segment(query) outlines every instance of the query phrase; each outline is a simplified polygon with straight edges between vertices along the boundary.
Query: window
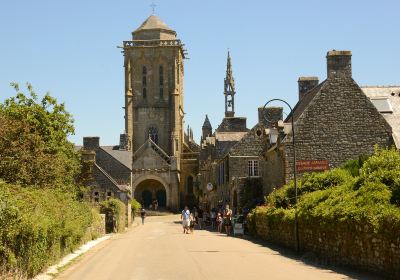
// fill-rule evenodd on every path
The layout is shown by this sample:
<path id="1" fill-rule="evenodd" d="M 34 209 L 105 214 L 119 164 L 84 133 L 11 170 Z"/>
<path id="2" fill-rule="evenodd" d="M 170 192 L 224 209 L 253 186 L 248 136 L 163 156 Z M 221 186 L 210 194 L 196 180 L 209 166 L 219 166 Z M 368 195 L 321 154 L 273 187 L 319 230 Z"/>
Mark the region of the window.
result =
<path id="1" fill-rule="evenodd" d="M 107 193 L 107 199 L 111 198 L 112 197 L 112 193 L 113 192 L 109 191 Z"/>
<path id="2" fill-rule="evenodd" d="M 160 66 L 159 69 L 159 85 L 162 86 L 163 86 L 164 82 L 164 75 L 163 66 Z"/>
<path id="3" fill-rule="evenodd" d="M 160 95 L 160 99 L 163 99 L 163 89 L 161 86 L 159 94 Z"/>
<path id="4" fill-rule="evenodd" d="M 224 161 L 219 164 L 218 177 L 218 183 L 219 185 L 223 185 L 225 182 L 225 163 Z"/>
<path id="5" fill-rule="evenodd" d="M 158 144 L 158 132 L 157 128 L 153 127 L 150 127 L 148 131 L 148 136 L 154 143 Z"/>
<path id="6" fill-rule="evenodd" d="M 371 101 L 380 113 L 393 113 L 393 110 L 389 99 L 384 97 L 385 98 L 381 98 L 371 99 Z"/>
<path id="7" fill-rule="evenodd" d="M 99 194 L 99 192 L 95 191 L 97 192 L 94 192 L 94 200 L 95 202 L 99 202 L 99 197 L 100 199 Z"/>
<path id="8" fill-rule="evenodd" d="M 175 150 L 178 151 L 179 151 L 179 144 L 178 139 L 175 139 Z"/>
<path id="9" fill-rule="evenodd" d="M 248 161 L 248 176 L 251 177 L 255 177 L 259 176 L 259 165 L 257 160 L 252 160 Z"/>
<path id="10" fill-rule="evenodd" d="M 144 65 L 143 67 L 142 70 L 142 78 L 143 94 L 143 98 L 146 99 L 147 97 L 147 92 L 146 88 L 147 84 L 147 69 Z"/>

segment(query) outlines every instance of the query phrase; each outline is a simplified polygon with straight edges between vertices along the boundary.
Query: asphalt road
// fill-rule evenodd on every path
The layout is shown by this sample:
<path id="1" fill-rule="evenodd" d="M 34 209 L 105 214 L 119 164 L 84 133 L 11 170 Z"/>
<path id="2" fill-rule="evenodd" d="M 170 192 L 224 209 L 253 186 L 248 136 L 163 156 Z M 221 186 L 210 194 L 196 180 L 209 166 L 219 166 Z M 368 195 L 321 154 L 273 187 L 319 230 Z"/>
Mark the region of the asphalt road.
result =
<path id="1" fill-rule="evenodd" d="M 249 279 L 308 279 L 375 279 L 345 271 L 337 272 L 308 265 L 288 255 L 284 255 L 270 248 L 245 239 L 229 237 L 225 235 L 198 229 L 194 234 L 183 234 L 179 221 L 179 216 L 174 216 L 148 217 L 144 226 L 140 225 L 129 230 L 125 233 L 116 235 L 96 247 L 87 253 L 74 264 L 69 266 L 57 279 L 79 280 L 90 279 L 99 280 L 108 279 L 112 280 L 177 279 L 199 279 L 203 280 L 214 279 L 222 280 Z"/>

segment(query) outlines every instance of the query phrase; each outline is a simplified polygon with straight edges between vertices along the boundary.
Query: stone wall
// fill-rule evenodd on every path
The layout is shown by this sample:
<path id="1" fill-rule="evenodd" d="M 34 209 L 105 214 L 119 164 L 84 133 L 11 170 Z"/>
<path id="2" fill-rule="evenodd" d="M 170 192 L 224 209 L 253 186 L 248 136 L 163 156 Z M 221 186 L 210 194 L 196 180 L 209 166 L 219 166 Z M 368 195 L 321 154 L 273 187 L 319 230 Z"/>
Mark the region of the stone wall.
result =
<path id="1" fill-rule="evenodd" d="M 330 223 L 325 221 L 325 223 L 315 218 L 306 220 L 299 217 L 299 239 L 300 251 L 303 253 L 312 253 L 319 259 L 332 264 L 352 267 L 380 274 L 388 278 L 399 279 L 400 275 L 400 238 L 398 234 L 400 228 L 394 228 L 388 225 L 383 232 L 376 232 L 363 221 L 342 222 L 338 221 Z M 263 211 L 257 212 L 256 214 L 250 215 L 249 224 L 253 233 L 264 239 L 290 248 L 295 249 L 295 240 L 294 221 L 289 219 L 285 220 L 278 216 L 271 217 L 266 215 Z"/>

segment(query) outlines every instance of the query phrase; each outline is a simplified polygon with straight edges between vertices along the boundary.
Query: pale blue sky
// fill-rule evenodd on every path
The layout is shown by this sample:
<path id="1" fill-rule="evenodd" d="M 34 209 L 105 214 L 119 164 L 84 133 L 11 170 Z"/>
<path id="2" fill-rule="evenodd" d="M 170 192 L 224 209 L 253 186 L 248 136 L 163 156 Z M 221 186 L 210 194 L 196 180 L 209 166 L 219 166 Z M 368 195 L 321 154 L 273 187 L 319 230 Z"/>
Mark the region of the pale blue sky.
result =
<path id="1" fill-rule="evenodd" d="M 190 59 L 185 61 L 185 98 L 186 124 L 192 125 L 197 141 L 200 136 L 201 126 L 207 113 L 214 128 L 220 123 L 224 113 L 223 81 L 225 74 L 227 48 L 230 48 L 237 88 L 235 115 L 248 117 L 248 127 L 252 127 L 257 121 L 257 108 L 272 98 L 284 98 L 294 105 L 297 100 L 297 78 L 302 75 L 318 75 L 321 82 L 326 76 L 325 54 L 329 49 L 351 50 L 353 54 L 353 76 L 360 85 L 400 84 L 400 0 L 342 0 L 334 1 L 312 0 L 273 1 L 205 0 L 199 1 L 157 0 L 156 14 L 178 33 L 178 37 L 186 44 Z M 80 145 L 83 136 L 100 136 L 102 145 L 117 144 L 124 126 L 122 105 L 124 106 L 123 56 L 117 46 L 130 39 L 132 30 L 136 29 L 151 13 L 150 0 L 70 0 L 66 1 L 42 0 L 0 0 L 0 102 L 15 93 L 8 85 L 12 81 L 23 83 L 29 80 L 40 94 L 48 91 L 60 101 L 64 101 L 75 119 L 76 135 L 70 139 Z"/>

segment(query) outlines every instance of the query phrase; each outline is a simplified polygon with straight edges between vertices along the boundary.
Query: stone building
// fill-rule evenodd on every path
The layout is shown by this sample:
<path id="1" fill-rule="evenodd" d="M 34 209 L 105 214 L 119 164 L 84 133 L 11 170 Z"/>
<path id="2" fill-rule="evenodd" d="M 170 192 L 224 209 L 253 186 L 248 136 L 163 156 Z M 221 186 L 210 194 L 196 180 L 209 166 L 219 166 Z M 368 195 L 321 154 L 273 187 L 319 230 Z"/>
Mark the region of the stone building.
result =
<path id="1" fill-rule="evenodd" d="M 279 133 L 280 139 L 275 143 L 269 145 L 265 154 L 267 164 L 264 169 L 264 179 L 266 186 L 270 191 L 291 179 L 293 175 L 293 152 L 291 126 L 292 117 L 294 122 L 297 172 L 320 171 L 339 166 L 349 160 L 354 159 L 364 154 L 372 154 L 375 145 L 385 147 L 393 145 L 393 135 L 392 128 L 352 77 L 351 51 L 337 51 L 333 50 L 327 53 L 327 78 L 321 84 L 316 77 L 304 77 L 299 79 L 299 95 L 300 99 L 293 109 L 293 113 L 289 115 Z"/>
<path id="2" fill-rule="evenodd" d="M 177 210 L 182 203 L 193 196 L 193 189 L 198 171 L 198 164 L 199 146 L 195 143 L 191 129 L 184 133 L 184 61 L 186 53 L 175 31 L 170 28 L 157 16 L 151 15 L 137 29 L 132 32 L 132 40 L 123 42 L 124 67 L 125 71 L 125 133 L 121 135 L 120 145 L 115 147 L 100 147 L 98 137 L 86 138 L 84 140 L 95 142 L 88 147 L 84 145 L 84 149 L 91 149 L 95 151 L 96 155 L 94 175 L 96 184 L 103 189 L 119 180 L 128 186 L 129 193 L 147 208 L 156 198 L 160 207 Z M 102 156 L 112 159 L 108 162 L 101 161 Z"/>
<path id="3" fill-rule="evenodd" d="M 225 116 L 213 134 L 211 124 L 207 115 L 202 128 L 202 140 L 200 156 L 200 176 L 199 178 L 201 191 L 203 195 L 202 200 L 208 207 L 216 207 L 225 204 L 230 204 L 235 210 L 239 208 L 241 193 L 246 179 L 259 180 L 262 185 L 262 168 L 264 159 L 262 153 L 265 146 L 265 129 L 270 127 L 278 121 L 282 119 L 282 108 L 278 107 L 259 108 L 259 121 L 251 130 L 247 129 L 246 118 L 242 117 L 235 117 L 234 107 L 235 85 L 230 54 L 228 53 L 226 77 L 224 81 L 225 111 Z M 213 190 L 206 189 L 208 184 L 213 184 Z"/>

